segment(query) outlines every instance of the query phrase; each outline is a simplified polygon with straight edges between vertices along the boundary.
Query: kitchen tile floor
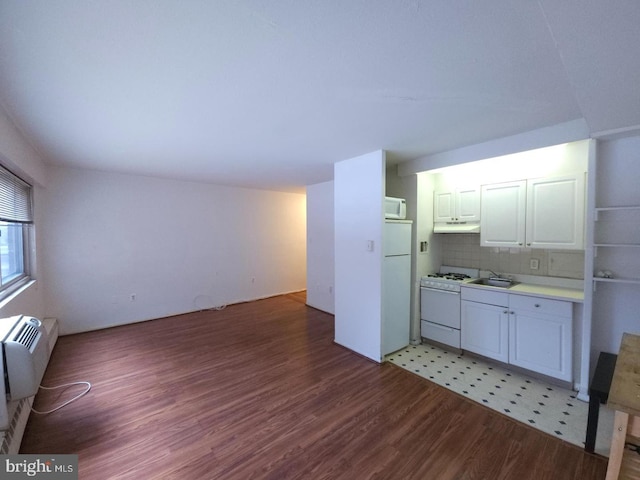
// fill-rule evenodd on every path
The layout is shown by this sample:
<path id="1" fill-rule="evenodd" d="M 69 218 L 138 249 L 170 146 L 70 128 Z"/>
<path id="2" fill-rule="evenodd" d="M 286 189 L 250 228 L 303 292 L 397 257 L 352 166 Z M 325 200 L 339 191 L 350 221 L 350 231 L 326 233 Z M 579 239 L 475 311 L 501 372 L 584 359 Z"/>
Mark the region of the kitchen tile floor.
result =
<path id="1" fill-rule="evenodd" d="M 409 346 L 387 356 L 386 360 L 523 423 L 583 448 L 587 421 L 588 403 L 577 399 L 574 391 L 562 388 L 522 374 L 510 371 L 495 364 L 489 363 L 470 355 L 462 355 L 444 350 L 435 346 L 425 345 Z M 613 425 L 613 412 L 603 405 L 600 410 L 595 452 L 608 457 Z"/>

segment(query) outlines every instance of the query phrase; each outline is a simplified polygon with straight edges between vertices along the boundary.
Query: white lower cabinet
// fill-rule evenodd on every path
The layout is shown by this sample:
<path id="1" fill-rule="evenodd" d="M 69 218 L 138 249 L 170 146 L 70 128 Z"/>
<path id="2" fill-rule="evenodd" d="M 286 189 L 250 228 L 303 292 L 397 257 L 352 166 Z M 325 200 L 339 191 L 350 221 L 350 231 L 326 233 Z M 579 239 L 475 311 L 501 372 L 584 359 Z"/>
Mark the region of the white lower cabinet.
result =
<path id="1" fill-rule="evenodd" d="M 504 362 L 509 362 L 509 338 L 508 334 L 509 322 L 508 311 L 506 307 L 485 304 L 466 300 L 461 301 L 461 339 L 462 349 Z"/>
<path id="2" fill-rule="evenodd" d="M 510 295 L 509 332 L 509 363 L 524 368 L 546 375 L 566 381 L 572 381 L 572 304 L 568 302 L 515 295 Z"/>
<path id="3" fill-rule="evenodd" d="M 461 348 L 465 350 L 562 380 L 572 381 L 572 302 L 557 300 L 469 288 L 462 288 L 461 317 Z"/>

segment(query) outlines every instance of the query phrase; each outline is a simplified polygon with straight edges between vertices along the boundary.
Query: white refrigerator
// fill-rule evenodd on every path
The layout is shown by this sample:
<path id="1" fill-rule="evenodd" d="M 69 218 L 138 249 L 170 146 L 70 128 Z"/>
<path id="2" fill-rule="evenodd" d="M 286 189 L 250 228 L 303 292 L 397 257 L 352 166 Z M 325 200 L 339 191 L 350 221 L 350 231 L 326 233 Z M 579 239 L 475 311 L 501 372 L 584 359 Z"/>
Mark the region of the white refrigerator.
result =
<path id="1" fill-rule="evenodd" d="M 381 343 L 383 356 L 398 350 L 408 345 L 410 341 L 410 312 L 411 290 L 411 236 L 412 222 L 407 220 L 386 220 L 385 225 L 383 244 L 384 253 L 383 270 L 383 292 L 382 296 L 383 302 L 382 334 Z"/>

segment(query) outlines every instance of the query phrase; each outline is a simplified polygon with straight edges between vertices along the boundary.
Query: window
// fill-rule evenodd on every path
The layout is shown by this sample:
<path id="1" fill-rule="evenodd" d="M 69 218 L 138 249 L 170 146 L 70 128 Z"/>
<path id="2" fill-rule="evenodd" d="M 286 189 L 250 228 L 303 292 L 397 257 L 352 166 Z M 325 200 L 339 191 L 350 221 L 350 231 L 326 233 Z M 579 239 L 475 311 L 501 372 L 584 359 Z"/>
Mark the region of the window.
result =
<path id="1" fill-rule="evenodd" d="M 28 258 L 30 235 L 30 228 L 33 222 L 32 207 L 32 189 L 30 185 L 0 166 L 0 297 L 12 290 L 12 287 L 20 285 L 29 278 L 29 263 Z"/>

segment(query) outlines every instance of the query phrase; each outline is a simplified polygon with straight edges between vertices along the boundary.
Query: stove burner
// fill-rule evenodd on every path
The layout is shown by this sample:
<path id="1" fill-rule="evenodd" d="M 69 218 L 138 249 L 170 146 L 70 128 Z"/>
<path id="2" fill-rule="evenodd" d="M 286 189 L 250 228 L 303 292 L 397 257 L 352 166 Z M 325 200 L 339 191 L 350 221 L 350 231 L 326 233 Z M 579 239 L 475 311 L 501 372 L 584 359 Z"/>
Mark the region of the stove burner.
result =
<path id="1" fill-rule="evenodd" d="M 470 276 L 465 274 L 457 273 L 436 273 L 427 275 L 428 277 L 435 278 L 443 278 L 448 280 L 452 280 L 461 281 L 470 278 Z"/>
<path id="2" fill-rule="evenodd" d="M 470 276 L 465 274 L 457 273 L 447 273 L 445 278 L 448 278 L 458 280 L 464 280 L 470 278 Z"/>

